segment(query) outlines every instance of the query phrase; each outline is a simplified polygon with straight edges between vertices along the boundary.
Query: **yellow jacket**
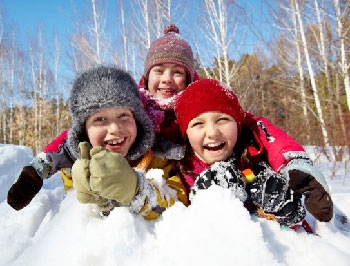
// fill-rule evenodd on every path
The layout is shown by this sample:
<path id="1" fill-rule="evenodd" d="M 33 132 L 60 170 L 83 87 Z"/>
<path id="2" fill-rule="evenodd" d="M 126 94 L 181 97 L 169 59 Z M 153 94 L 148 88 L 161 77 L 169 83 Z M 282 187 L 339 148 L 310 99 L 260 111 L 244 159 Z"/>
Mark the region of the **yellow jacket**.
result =
<path id="1" fill-rule="evenodd" d="M 188 197 L 179 172 L 176 166 L 177 162 L 173 160 L 169 160 L 160 156 L 155 156 L 150 149 L 141 159 L 136 162 L 130 162 L 130 163 L 138 173 L 142 173 L 145 177 L 143 182 L 140 185 L 139 191 L 128 207 L 134 212 L 143 215 L 145 219 L 157 219 L 163 211 L 174 204 L 176 201 L 180 201 L 187 207 L 189 203 Z M 73 183 L 70 169 L 64 168 L 61 172 L 64 187 L 66 191 L 73 187 Z M 120 204 L 115 206 L 121 206 Z"/>

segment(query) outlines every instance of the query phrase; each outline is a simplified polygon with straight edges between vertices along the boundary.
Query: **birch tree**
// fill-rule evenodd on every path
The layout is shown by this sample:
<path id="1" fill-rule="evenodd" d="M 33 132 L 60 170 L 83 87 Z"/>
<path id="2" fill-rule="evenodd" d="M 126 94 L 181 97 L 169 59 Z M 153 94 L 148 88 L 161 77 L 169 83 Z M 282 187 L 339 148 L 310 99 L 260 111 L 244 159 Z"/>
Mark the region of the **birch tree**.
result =
<path id="1" fill-rule="evenodd" d="M 349 68 L 350 64 L 348 61 L 348 55 L 346 51 L 346 47 L 345 44 L 346 40 L 346 36 L 350 29 L 349 21 L 347 20 L 349 15 L 350 3 L 349 1 L 344 1 L 344 5 L 343 12 L 341 11 L 338 0 L 332 0 L 336 16 L 337 30 L 339 42 L 340 58 L 340 62 L 339 62 L 343 79 L 346 96 L 348 109 L 350 112 L 350 89 Z"/>
<path id="2" fill-rule="evenodd" d="M 153 41 L 158 38 L 163 36 L 165 26 L 169 24 L 176 24 L 187 14 L 188 4 L 186 1 L 162 0 L 134 0 L 129 3 L 132 11 L 129 20 L 131 20 L 132 30 L 132 34 L 129 33 L 128 36 L 132 35 L 131 38 L 131 47 L 138 49 L 132 55 L 133 64 L 140 67 L 134 72 L 139 72 L 139 75 L 143 73 L 143 63 L 144 63 L 147 51 Z M 180 35 L 185 31 L 180 28 Z"/>
<path id="3" fill-rule="evenodd" d="M 120 5 L 121 24 L 122 37 L 123 41 L 123 48 L 124 66 L 126 71 L 127 71 L 129 70 L 128 49 L 127 35 L 128 37 L 127 28 L 125 16 L 124 4 L 124 0 L 121 0 L 119 1 Z"/>
<path id="4" fill-rule="evenodd" d="M 297 66 L 299 74 L 299 88 L 301 96 L 303 113 L 304 116 L 305 128 L 308 132 L 310 127 L 310 126 L 307 108 L 307 100 L 305 88 L 304 77 L 304 73 L 302 65 L 302 55 L 300 41 L 300 35 L 298 34 L 297 23 L 297 19 L 295 9 L 293 5 L 291 8 L 291 16 L 293 24 L 293 30 L 294 34 L 295 46 L 297 57 Z M 307 139 L 307 143 L 310 143 L 310 136 L 308 133 L 306 136 Z"/>
<path id="5" fill-rule="evenodd" d="M 338 115 L 343 139 L 345 140 L 345 144 L 349 146 L 349 131 L 347 128 L 344 118 L 345 115 L 341 106 L 341 96 L 343 93 L 342 87 L 340 84 L 342 79 L 344 84 L 344 88 L 347 101 L 346 100 L 348 111 L 350 107 L 349 98 L 349 66 L 345 43 L 346 43 L 348 33 L 350 29 L 348 23 L 346 23 L 348 16 L 349 18 L 350 5 L 349 1 L 344 2 L 343 7 L 343 11 L 341 12 L 338 0 L 334 0 L 332 1 L 335 12 L 336 30 L 338 36 L 338 40 L 336 43 L 337 51 L 336 56 L 335 73 L 335 100 L 337 104 Z"/>
<path id="6" fill-rule="evenodd" d="M 332 86 L 331 81 L 330 64 L 331 55 L 327 53 L 328 48 L 327 50 L 326 46 L 329 47 L 330 40 L 327 40 L 325 37 L 331 35 L 324 32 L 327 30 L 325 12 L 324 13 L 325 8 L 324 1 L 323 2 L 322 10 L 320 10 L 319 5 L 317 0 L 314 0 L 314 4 L 317 17 L 318 26 L 318 30 L 319 34 L 315 36 L 317 36 L 318 42 L 318 46 L 323 63 L 323 67 L 322 71 L 325 75 L 326 79 L 326 84 L 328 93 L 329 103 L 328 105 L 329 109 L 330 116 L 329 116 L 331 128 L 335 128 L 335 116 L 333 104 L 334 100 L 333 94 L 334 95 Z"/>
<path id="7" fill-rule="evenodd" d="M 205 66 L 205 55 L 208 58 L 215 58 L 217 62 L 218 73 L 210 73 L 208 69 L 205 69 L 206 75 L 224 82 L 229 83 L 235 76 L 237 69 L 235 65 L 230 64 L 230 57 L 229 55 L 230 49 L 238 52 L 240 48 L 240 44 L 236 42 L 237 37 L 236 34 L 238 26 L 238 20 L 237 13 L 235 12 L 233 3 L 222 0 L 204 0 L 204 7 L 202 19 L 202 27 L 198 27 L 201 33 L 206 42 L 203 46 L 206 47 L 202 50 L 196 45 L 199 56 L 200 64 Z M 197 42 L 202 44 L 204 43 L 199 41 Z"/>
<path id="8" fill-rule="evenodd" d="M 0 76 L 1 96 L 1 107 L 0 105 L 1 111 L 1 121 L 2 137 L 2 141 L 3 143 L 7 143 L 6 133 L 7 129 L 6 124 L 6 102 L 5 98 L 6 92 L 6 75 L 4 70 L 5 68 L 5 50 L 6 52 L 5 44 L 3 36 L 4 31 L 3 28 L 4 27 L 3 22 L 3 18 L 1 10 L 0 12 L 0 68 L 1 72 Z"/>
<path id="9" fill-rule="evenodd" d="M 15 93 L 15 83 L 14 85 L 15 77 L 15 65 L 16 49 L 15 44 L 14 31 L 12 31 L 12 37 L 11 46 L 9 52 L 9 81 L 9 86 L 7 92 L 9 96 L 9 115 L 8 122 L 10 126 L 9 129 L 9 143 L 13 143 L 13 124 L 14 116 L 13 118 L 14 106 L 14 100 L 13 98 Z"/>
<path id="10" fill-rule="evenodd" d="M 59 74 L 60 68 L 59 70 L 60 60 L 60 47 L 59 40 L 57 35 L 55 35 L 54 42 L 54 63 L 53 67 L 54 91 L 55 96 L 56 100 L 56 109 L 55 113 L 56 117 L 56 124 L 55 128 L 56 128 L 55 133 L 56 137 L 60 132 L 61 128 L 60 117 L 60 99 L 64 97 L 63 96 L 60 91 L 59 82 Z"/>
<path id="11" fill-rule="evenodd" d="M 17 102 L 18 108 L 15 109 L 19 111 L 15 114 L 15 121 L 17 125 L 17 131 L 18 145 L 25 145 L 26 143 L 25 141 L 26 133 L 28 129 L 28 120 L 25 113 L 26 100 L 27 96 L 27 90 L 25 80 L 26 80 L 25 76 L 26 72 L 26 61 L 24 57 L 18 53 L 16 59 L 17 64 L 16 71 L 16 77 L 18 81 L 17 83 L 19 95 L 19 101 Z"/>
<path id="12" fill-rule="evenodd" d="M 111 61 L 110 40 L 107 36 L 106 31 L 106 21 L 107 17 L 106 13 L 107 9 L 107 1 L 99 0 L 86 0 L 89 8 L 85 10 L 78 9 L 80 10 L 73 12 L 77 15 L 74 18 L 74 29 L 71 35 L 72 57 L 74 64 L 75 70 L 79 72 L 96 64 L 107 63 Z"/>
<path id="13" fill-rule="evenodd" d="M 277 10 L 271 10 L 275 21 L 275 27 L 282 32 L 272 48 L 272 52 L 276 59 L 277 59 L 278 65 L 283 71 L 285 76 L 295 76 L 296 80 L 294 81 L 290 79 L 289 83 L 286 78 L 281 85 L 287 93 L 285 93 L 285 102 L 290 102 L 294 104 L 298 103 L 298 99 L 295 99 L 295 93 L 299 94 L 301 99 L 301 106 L 303 115 L 302 119 L 305 126 L 307 143 L 310 143 L 310 138 L 308 132 L 310 128 L 307 94 L 306 94 L 304 69 L 303 62 L 303 54 L 298 26 L 296 13 L 294 5 L 292 5 L 289 1 L 285 2 L 280 2 Z"/>
<path id="14" fill-rule="evenodd" d="M 42 149 L 43 129 L 48 127 L 47 114 L 47 107 L 46 102 L 48 99 L 49 93 L 50 77 L 50 71 L 47 63 L 48 61 L 46 54 L 46 49 L 43 32 L 43 26 L 39 24 L 37 35 L 30 41 L 29 50 L 31 76 L 32 92 L 32 105 L 34 109 L 34 125 L 33 123 L 34 130 L 34 134 L 33 147 L 34 151 L 39 151 Z"/>
<path id="15" fill-rule="evenodd" d="M 311 84 L 312 90 L 317 111 L 321 129 L 322 134 L 325 146 L 329 146 L 329 141 L 328 134 L 326 128 L 322 109 L 321 104 L 319 98 L 318 91 L 314 75 L 314 72 L 309 55 L 308 46 L 307 41 L 305 35 L 301 12 L 299 7 L 298 0 L 293 0 L 292 2 L 295 7 L 295 10 L 301 38 L 301 42 L 303 49 L 308 71 Z"/>

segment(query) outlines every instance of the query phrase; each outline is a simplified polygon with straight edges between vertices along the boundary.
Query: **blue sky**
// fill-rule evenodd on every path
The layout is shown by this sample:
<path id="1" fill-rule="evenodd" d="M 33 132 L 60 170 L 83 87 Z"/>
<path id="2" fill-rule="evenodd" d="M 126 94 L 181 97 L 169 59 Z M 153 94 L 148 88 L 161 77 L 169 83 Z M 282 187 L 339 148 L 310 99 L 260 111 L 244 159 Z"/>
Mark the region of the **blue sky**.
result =
<path id="1" fill-rule="evenodd" d="M 3 5 L 1 6 L 4 8 L 6 21 L 7 23 L 14 24 L 18 26 L 22 34 L 26 34 L 27 32 L 32 31 L 36 29 L 39 23 L 44 23 L 46 30 L 51 31 L 55 30 L 63 31 L 67 29 L 71 22 L 69 18 L 64 14 L 65 10 L 71 10 L 71 4 L 69 0 L 35 0 L 31 1 L 15 0 L 2 0 Z M 80 1 L 74 0 L 77 2 L 84 2 Z"/>
<path id="2" fill-rule="evenodd" d="M 69 45 L 68 35 L 72 29 L 73 17 L 73 6 L 85 11 L 89 1 L 85 0 L 0 0 L 0 5 L 2 13 L 4 13 L 5 23 L 8 25 L 15 25 L 18 27 L 16 33 L 16 38 L 22 41 L 22 45 L 26 46 L 28 42 L 28 36 L 33 36 L 37 31 L 39 24 L 42 23 L 44 32 L 48 36 L 52 37 L 54 32 L 57 31 L 62 46 Z M 246 15 L 252 20 L 262 26 L 254 28 L 265 35 L 269 32 L 264 21 L 267 16 L 265 14 L 265 2 L 260 0 L 253 0 L 247 1 L 243 0 L 239 0 L 243 8 L 247 11 Z M 249 53 L 255 48 L 257 43 L 263 44 L 251 32 L 247 33 L 248 27 L 243 27 L 238 29 L 238 36 L 245 36 L 244 42 L 236 45 L 241 45 L 240 49 L 236 51 L 234 46 L 231 57 L 238 60 L 242 53 Z M 193 48 L 193 27 L 188 22 L 181 23 L 181 20 L 177 22 L 173 21 L 179 26 L 181 36 L 189 42 Z M 108 12 L 113 16 L 116 11 L 115 6 L 118 0 L 107 0 L 108 8 Z M 195 12 L 197 1 L 191 0 L 189 3 L 193 6 L 190 10 Z M 200 30 L 194 30 L 197 34 L 196 39 L 201 38 Z M 120 31 L 117 28 L 114 34 Z M 207 60 L 210 63 L 211 58 Z M 125 0 L 125 5 L 128 3 Z M 68 47 L 63 48 L 68 50 Z M 7 26 L 5 29 L 9 29 Z"/>
<path id="3" fill-rule="evenodd" d="M 74 5 L 83 7 L 87 5 L 87 0 L 0 0 L 2 11 L 5 11 L 5 23 L 12 24 L 19 26 L 19 31 L 22 36 L 27 34 L 29 32 L 35 32 L 39 23 L 43 23 L 45 29 L 50 35 L 54 30 L 58 30 L 62 34 L 67 34 L 72 24 L 72 6 Z M 257 21 L 261 20 L 265 14 L 262 9 L 262 2 L 259 0 L 251 0 L 248 2 L 243 0 L 241 1 L 242 6 L 248 7 L 249 12 L 248 16 L 250 16 Z M 115 5 L 116 0 L 112 0 L 107 3 L 110 5 Z"/>

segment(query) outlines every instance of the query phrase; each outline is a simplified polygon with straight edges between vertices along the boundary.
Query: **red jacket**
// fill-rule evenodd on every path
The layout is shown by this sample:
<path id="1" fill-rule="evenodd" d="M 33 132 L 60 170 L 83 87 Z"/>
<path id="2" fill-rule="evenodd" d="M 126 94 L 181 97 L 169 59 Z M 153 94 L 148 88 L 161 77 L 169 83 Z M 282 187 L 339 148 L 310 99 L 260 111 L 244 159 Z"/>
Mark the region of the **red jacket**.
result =
<path id="1" fill-rule="evenodd" d="M 243 124 L 247 125 L 252 130 L 255 135 L 255 138 L 261 141 L 262 147 L 266 153 L 268 162 L 275 171 L 278 172 L 290 161 L 293 159 L 302 157 L 303 158 L 308 158 L 305 149 L 283 130 L 273 125 L 267 118 L 261 117 L 255 117 L 252 113 L 247 113 Z"/>
<path id="2" fill-rule="evenodd" d="M 245 131 L 239 139 L 241 145 L 245 146 L 251 158 L 257 158 L 257 160 L 264 160 L 277 172 L 293 159 L 301 157 L 305 158 L 307 155 L 303 147 L 299 144 L 283 130 L 275 126 L 267 119 L 263 117 L 255 117 L 253 114 L 247 113 L 243 125 L 247 127 L 250 134 Z M 184 174 L 184 179 L 188 192 L 193 185 L 197 176 L 203 171 L 209 168 L 210 166 L 195 155 L 189 155 L 185 160 L 185 165 L 191 169 L 191 175 Z M 251 138 L 253 138 L 254 145 L 251 145 Z M 241 165 L 241 170 L 245 169 L 244 165 Z"/>
<path id="3" fill-rule="evenodd" d="M 66 129 L 57 137 L 46 146 L 44 148 L 44 153 L 57 152 L 59 151 L 59 147 L 64 141 L 67 138 L 69 129 Z"/>
<path id="4" fill-rule="evenodd" d="M 303 147 L 299 144 L 283 130 L 275 126 L 267 119 L 263 117 L 255 117 L 253 114 L 247 113 L 243 124 L 247 125 L 251 129 L 259 143 L 259 150 L 251 147 L 250 151 L 253 156 L 255 153 L 259 154 L 265 152 L 267 157 L 268 162 L 274 170 L 278 172 L 292 159 L 302 157 L 308 157 Z M 56 138 L 44 148 L 44 153 L 54 152 L 58 152 L 60 146 L 68 136 L 68 130 L 65 130 Z M 175 120 L 172 125 L 172 128 L 175 124 Z"/>

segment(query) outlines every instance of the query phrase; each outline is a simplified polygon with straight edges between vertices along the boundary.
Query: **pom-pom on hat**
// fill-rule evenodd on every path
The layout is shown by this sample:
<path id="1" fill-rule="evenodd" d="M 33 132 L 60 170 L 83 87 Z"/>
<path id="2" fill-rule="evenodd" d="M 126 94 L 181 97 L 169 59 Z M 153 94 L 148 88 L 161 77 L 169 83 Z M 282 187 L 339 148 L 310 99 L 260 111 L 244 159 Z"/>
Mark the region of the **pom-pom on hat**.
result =
<path id="1" fill-rule="evenodd" d="M 189 44 L 180 36 L 178 27 L 173 24 L 167 25 L 164 30 L 164 36 L 157 39 L 152 42 L 148 50 L 144 67 L 144 76 L 148 78 L 149 73 L 152 67 L 156 65 L 168 63 L 169 64 L 175 64 L 184 67 L 187 73 L 188 80 L 186 81 L 189 83 L 193 81 L 194 79 L 195 72 L 193 54 L 192 50 Z"/>
<path id="2" fill-rule="evenodd" d="M 217 80 L 211 79 L 202 79 L 191 84 L 183 91 L 178 94 L 175 105 L 175 112 L 182 136 L 184 137 L 189 123 L 192 119 L 205 112 L 217 111 L 227 114 L 233 117 L 237 123 L 239 132 L 245 115 L 244 111 L 240 105 L 236 94 L 225 84 Z"/>
<path id="3" fill-rule="evenodd" d="M 78 75 L 74 82 L 70 95 L 69 104 L 69 109 L 72 120 L 71 127 L 68 134 L 68 143 L 72 154 L 75 158 L 79 158 L 79 142 L 85 141 L 89 141 L 85 129 L 85 121 L 90 115 L 104 108 L 117 107 L 129 108 L 133 113 L 137 127 L 137 137 L 126 156 L 126 159 L 135 160 L 142 156 L 153 145 L 154 136 L 152 123 L 147 115 L 144 111 L 137 85 L 132 77 L 127 72 L 114 67 L 100 66 L 88 70 Z"/>

